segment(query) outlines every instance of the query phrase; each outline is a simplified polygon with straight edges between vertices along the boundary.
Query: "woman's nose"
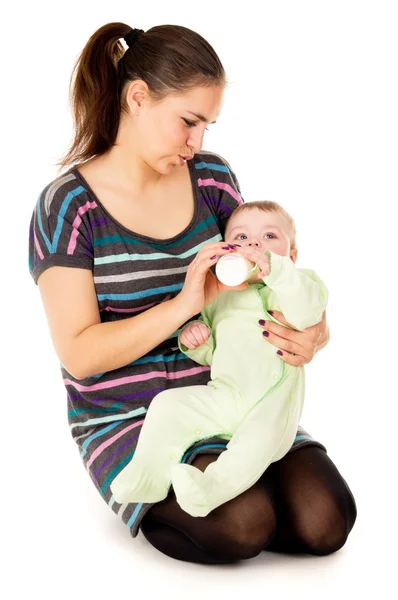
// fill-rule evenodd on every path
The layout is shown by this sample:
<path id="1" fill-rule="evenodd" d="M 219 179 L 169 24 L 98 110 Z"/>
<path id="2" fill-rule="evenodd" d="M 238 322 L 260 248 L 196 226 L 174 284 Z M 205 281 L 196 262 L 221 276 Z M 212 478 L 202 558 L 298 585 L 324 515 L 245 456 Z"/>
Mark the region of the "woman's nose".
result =
<path id="1" fill-rule="evenodd" d="M 203 127 L 198 125 L 191 130 L 187 142 L 187 146 L 193 148 L 195 152 L 199 152 L 201 149 L 203 144 L 203 140 L 205 129 L 204 125 Z"/>

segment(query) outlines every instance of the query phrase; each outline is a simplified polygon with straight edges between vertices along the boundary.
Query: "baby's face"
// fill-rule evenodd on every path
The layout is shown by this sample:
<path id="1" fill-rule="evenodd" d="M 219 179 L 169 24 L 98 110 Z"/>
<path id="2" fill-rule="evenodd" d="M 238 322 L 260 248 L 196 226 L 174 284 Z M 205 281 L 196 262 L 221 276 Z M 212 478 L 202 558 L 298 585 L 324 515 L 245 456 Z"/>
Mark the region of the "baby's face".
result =
<path id="1" fill-rule="evenodd" d="M 277 211 L 267 212 L 255 209 L 251 209 L 231 216 L 227 224 L 224 238 L 227 243 L 231 244 L 235 243 L 244 246 L 256 246 L 263 249 L 264 251 L 269 250 L 279 255 L 288 256 L 295 260 L 291 254 L 290 233 L 290 225 L 285 216 Z"/>

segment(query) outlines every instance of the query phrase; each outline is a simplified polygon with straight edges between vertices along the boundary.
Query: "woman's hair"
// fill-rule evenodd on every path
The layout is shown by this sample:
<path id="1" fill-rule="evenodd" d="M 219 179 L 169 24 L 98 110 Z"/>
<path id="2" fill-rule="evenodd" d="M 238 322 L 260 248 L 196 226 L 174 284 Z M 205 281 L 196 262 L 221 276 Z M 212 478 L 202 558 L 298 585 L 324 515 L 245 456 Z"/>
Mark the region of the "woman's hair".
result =
<path id="1" fill-rule="evenodd" d="M 68 152 L 57 164 L 61 169 L 71 164 L 84 162 L 94 156 L 103 154 L 115 144 L 121 113 L 127 113 L 126 93 L 127 85 L 134 80 L 141 79 L 147 84 L 152 98 L 156 101 L 162 99 L 169 93 L 183 92 L 197 86 L 226 85 L 226 77 L 224 69 L 217 55 L 209 43 L 197 33 L 185 27 L 173 25 L 157 26 L 138 34 L 126 52 L 120 40 L 131 31 L 131 27 L 122 23 L 110 23 L 100 28 L 91 36 L 79 57 L 72 72 L 69 90 L 74 122 L 75 135 L 74 140 Z"/>
<path id="2" fill-rule="evenodd" d="M 280 205 L 273 201 L 253 201 L 251 202 L 247 202 L 243 204 L 238 207 L 231 213 L 230 218 L 244 211 L 257 210 L 261 210 L 265 212 L 278 212 L 282 214 L 287 220 L 289 224 L 290 228 L 290 240 L 291 250 L 297 250 L 296 241 L 296 229 L 294 221 L 290 214 Z"/>

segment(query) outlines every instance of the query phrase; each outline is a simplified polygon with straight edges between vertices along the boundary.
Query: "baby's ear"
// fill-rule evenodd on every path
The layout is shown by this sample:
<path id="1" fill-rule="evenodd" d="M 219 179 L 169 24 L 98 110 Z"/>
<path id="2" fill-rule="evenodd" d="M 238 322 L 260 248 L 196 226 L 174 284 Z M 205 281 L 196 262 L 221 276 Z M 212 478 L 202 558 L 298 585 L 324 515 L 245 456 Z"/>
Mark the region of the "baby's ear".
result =
<path id="1" fill-rule="evenodd" d="M 296 263 L 298 252 L 298 250 L 296 249 L 292 249 L 290 253 L 290 257 L 293 262 Z"/>

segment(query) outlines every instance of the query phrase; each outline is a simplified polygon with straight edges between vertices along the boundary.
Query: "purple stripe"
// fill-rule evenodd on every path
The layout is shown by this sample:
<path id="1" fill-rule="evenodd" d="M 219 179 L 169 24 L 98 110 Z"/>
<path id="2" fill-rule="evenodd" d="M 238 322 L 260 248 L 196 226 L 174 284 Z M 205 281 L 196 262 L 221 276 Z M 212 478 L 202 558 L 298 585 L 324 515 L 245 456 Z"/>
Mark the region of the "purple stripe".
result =
<path id="1" fill-rule="evenodd" d="M 96 469 L 93 473 L 93 477 L 97 480 L 98 477 L 103 469 L 104 468 L 119 454 L 135 440 L 139 438 L 139 433 L 133 436 L 126 441 L 121 445 Z"/>
<path id="2" fill-rule="evenodd" d="M 220 199 L 210 198 L 204 198 L 202 195 L 200 204 L 203 205 L 211 205 L 215 207 L 218 211 L 222 211 L 223 212 L 223 216 L 228 216 L 232 213 L 232 209 L 226 204 L 225 203 L 220 201 Z"/>
<path id="3" fill-rule="evenodd" d="M 93 230 L 90 222 L 89 220 L 86 224 L 86 227 L 89 233 L 92 234 L 93 234 Z"/>
<path id="4" fill-rule="evenodd" d="M 155 395 L 165 390 L 165 388 L 156 388 L 151 390 L 147 390 L 139 392 L 118 397 L 118 396 L 105 397 L 95 398 L 90 398 L 90 402 L 94 404 L 98 404 L 105 401 L 118 402 L 147 398 L 151 398 Z M 87 403 L 87 399 L 76 393 L 70 393 L 69 397 L 71 401 L 75 400 L 76 401 L 84 400 Z"/>
<path id="5" fill-rule="evenodd" d="M 92 226 L 95 227 L 100 227 L 104 225 L 107 225 L 111 223 L 109 219 L 105 217 L 104 218 L 96 219 L 97 220 L 92 220 Z"/>

